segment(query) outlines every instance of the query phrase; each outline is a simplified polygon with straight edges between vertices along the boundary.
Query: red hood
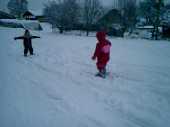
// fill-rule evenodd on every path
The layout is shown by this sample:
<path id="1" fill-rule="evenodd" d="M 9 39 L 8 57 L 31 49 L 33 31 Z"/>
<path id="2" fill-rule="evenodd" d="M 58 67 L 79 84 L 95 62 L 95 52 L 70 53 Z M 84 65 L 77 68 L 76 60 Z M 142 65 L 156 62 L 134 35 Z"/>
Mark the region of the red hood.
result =
<path id="1" fill-rule="evenodd" d="M 101 42 L 101 43 L 106 40 L 106 33 L 104 32 L 97 32 L 96 36 L 99 42 Z"/>

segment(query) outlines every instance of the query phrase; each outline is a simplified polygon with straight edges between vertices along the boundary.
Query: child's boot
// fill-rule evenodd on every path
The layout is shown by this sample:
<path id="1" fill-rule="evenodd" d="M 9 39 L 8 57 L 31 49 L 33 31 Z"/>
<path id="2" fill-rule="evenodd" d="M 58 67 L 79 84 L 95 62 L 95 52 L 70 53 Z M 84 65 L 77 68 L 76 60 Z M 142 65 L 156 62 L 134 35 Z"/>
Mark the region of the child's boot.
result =
<path id="1" fill-rule="evenodd" d="M 100 71 L 102 77 L 105 78 L 106 76 L 106 69 L 105 68 Z"/>

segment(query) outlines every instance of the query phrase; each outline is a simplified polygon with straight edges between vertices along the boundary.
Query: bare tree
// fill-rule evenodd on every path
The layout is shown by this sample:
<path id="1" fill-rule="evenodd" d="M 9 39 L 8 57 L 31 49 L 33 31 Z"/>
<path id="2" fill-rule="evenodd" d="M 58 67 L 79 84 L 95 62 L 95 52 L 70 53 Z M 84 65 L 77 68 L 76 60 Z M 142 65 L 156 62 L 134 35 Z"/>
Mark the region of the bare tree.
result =
<path id="1" fill-rule="evenodd" d="M 59 12 L 58 13 L 59 8 L 58 10 L 58 5 L 55 1 L 52 1 L 48 2 L 46 5 L 45 3 L 45 7 L 43 11 L 44 15 L 45 16 L 47 21 L 51 24 L 53 25 L 51 26 L 56 26 L 56 22 L 57 18 L 56 16 L 60 14 L 58 14 Z"/>
<path id="2" fill-rule="evenodd" d="M 136 18 L 137 16 L 136 11 L 137 9 L 136 0 L 120 0 L 119 3 L 120 8 L 122 13 L 122 24 L 124 25 L 125 29 L 128 29 L 130 33 L 132 32 L 136 22 Z"/>
<path id="3" fill-rule="evenodd" d="M 89 33 L 89 31 L 91 26 L 96 23 L 99 18 L 100 18 L 101 14 L 102 11 L 101 11 L 103 7 L 102 6 L 99 0 L 86 0 L 84 1 L 83 12 L 83 18 L 84 20 L 87 33 L 87 37 Z"/>
<path id="4" fill-rule="evenodd" d="M 78 4 L 77 1 L 78 0 L 64 0 L 63 7 L 63 14 L 64 18 L 63 16 L 65 22 L 65 26 L 66 26 L 71 29 L 72 27 L 73 29 L 74 25 L 78 23 L 79 9 L 80 9 Z"/>
<path id="5" fill-rule="evenodd" d="M 60 33 L 61 33 L 64 31 L 62 30 L 71 29 L 75 26 L 74 25 L 78 22 L 77 18 L 78 20 L 79 10 L 79 6 L 76 0 L 60 0 L 56 1 L 51 1 L 46 4 L 44 9 L 44 13 L 48 21 L 54 26 L 59 28 L 60 29 Z"/>
<path id="6" fill-rule="evenodd" d="M 11 14 L 18 17 L 22 17 L 21 16 L 24 12 L 28 10 L 27 5 L 28 7 L 28 3 L 27 0 L 11 0 L 9 1 L 7 6 Z"/>
<path id="7" fill-rule="evenodd" d="M 158 28 L 160 26 L 162 18 L 161 20 L 161 12 L 163 11 L 164 1 L 165 0 L 144 0 L 146 1 L 142 1 L 140 4 L 140 8 L 139 6 L 140 11 L 139 12 L 140 16 L 144 17 L 146 20 L 147 25 L 152 25 L 154 28 L 152 32 L 152 35 L 153 39 L 157 40 L 158 38 L 159 31 Z"/>

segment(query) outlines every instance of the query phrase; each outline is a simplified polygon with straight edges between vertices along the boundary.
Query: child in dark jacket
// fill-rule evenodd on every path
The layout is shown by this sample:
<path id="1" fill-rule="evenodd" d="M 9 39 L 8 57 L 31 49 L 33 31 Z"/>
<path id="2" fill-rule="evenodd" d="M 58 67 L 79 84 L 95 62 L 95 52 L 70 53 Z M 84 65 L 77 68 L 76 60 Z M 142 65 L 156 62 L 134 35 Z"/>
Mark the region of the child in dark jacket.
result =
<path id="1" fill-rule="evenodd" d="M 23 36 L 13 38 L 16 40 L 19 39 L 23 39 L 24 52 L 24 56 L 26 57 L 29 50 L 30 55 L 33 55 L 33 50 L 32 43 L 32 39 L 37 38 L 41 38 L 37 36 L 32 36 L 29 31 L 30 30 L 25 30 L 25 32 Z"/>
<path id="2" fill-rule="evenodd" d="M 92 60 L 95 60 L 97 57 L 97 62 L 96 64 L 97 68 L 99 71 L 100 72 L 96 74 L 96 76 L 100 76 L 104 78 L 105 78 L 106 74 L 106 66 L 110 58 L 110 52 L 111 44 L 106 38 L 106 33 L 104 32 L 97 32 L 96 37 L 98 41 L 97 45 L 96 43 L 96 48 L 94 53 L 92 57 Z"/>

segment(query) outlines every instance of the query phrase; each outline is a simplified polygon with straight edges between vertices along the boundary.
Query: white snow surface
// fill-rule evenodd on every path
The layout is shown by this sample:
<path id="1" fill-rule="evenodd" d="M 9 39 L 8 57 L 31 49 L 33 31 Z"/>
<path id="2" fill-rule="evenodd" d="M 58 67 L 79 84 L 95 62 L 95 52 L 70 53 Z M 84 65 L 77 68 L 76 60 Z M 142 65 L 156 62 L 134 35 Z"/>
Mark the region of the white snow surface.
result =
<path id="1" fill-rule="evenodd" d="M 25 20 L 11 19 L 0 19 L 0 22 L 7 23 L 11 23 L 21 25 L 23 26 L 23 28 L 31 30 L 39 30 L 40 25 L 39 21 L 35 20 Z"/>
<path id="2" fill-rule="evenodd" d="M 46 27 L 45 31 L 40 32 L 34 31 L 30 31 L 34 35 L 42 36 L 40 37 L 42 38 L 33 40 L 33 45 L 36 56 L 29 56 L 25 58 L 23 55 L 23 46 L 21 40 L 14 41 L 14 37 L 22 35 L 24 30 L 20 29 L 0 27 L 0 60 L 0 127 L 169 127 L 170 125 L 170 42 L 166 41 L 157 41 L 134 39 L 110 38 L 108 39 L 112 42 L 111 59 L 106 69 L 112 73 L 105 79 L 94 76 L 97 71 L 95 64 L 91 59 L 97 39 L 94 37 L 79 36 L 71 35 L 63 35 L 51 32 L 50 28 L 45 25 L 41 25 Z"/>

